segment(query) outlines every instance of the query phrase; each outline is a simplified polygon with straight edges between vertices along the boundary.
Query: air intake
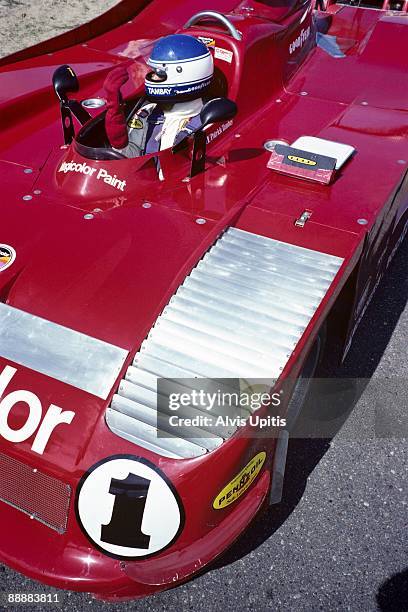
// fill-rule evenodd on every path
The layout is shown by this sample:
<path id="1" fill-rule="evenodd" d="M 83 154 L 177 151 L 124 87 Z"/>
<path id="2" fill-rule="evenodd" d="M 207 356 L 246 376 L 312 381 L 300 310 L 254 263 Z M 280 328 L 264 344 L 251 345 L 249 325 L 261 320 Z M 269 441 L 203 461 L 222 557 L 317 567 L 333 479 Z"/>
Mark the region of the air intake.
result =
<path id="1" fill-rule="evenodd" d="M 107 424 L 114 433 L 136 444 L 168 457 L 183 458 L 199 456 L 219 446 L 233 431 L 209 438 L 198 437 L 187 440 L 175 437 L 158 438 L 156 427 L 156 398 L 157 378 L 278 378 L 344 261 L 340 258 L 274 240 L 233 228 L 229 228 L 186 278 L 159 317 L 128 370 L 107 412 Z"/>
<path id="2" fill-rule="evenodd" d="M 0 453 L 0 500 L 35 519 L 62 534 L 66 529 L 71 490 L 70 486 L 6 455 Z"/>

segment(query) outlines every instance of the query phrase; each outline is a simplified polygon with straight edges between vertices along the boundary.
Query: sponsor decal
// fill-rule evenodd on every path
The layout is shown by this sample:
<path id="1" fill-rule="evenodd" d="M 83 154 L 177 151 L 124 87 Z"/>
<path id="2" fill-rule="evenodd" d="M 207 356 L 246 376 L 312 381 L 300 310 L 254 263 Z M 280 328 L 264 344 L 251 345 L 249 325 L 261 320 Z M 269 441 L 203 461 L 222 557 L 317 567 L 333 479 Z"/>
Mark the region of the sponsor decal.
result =
<path id="1" fill-rule="evenodd" d="M 183 85 L 168 87 L 158 87 L 154 86 L 146 85 L 148 93 L 152 95 L 169 96 L 192 93 L 198 91 L 200 91 L 209 85 L 211 79 L 210 78 L 196 85 L 191 85 L 187 84 Z"/>
<path id="2" fill-rule="evenodd" d="M 230 120 L 225 123 L 212 132 L 208 134 L 206 142 L 208 144 L 218 137 L 222 134 L 233 125 L 233 120 Z"/>
<path id="3" fill-rule="evenodd" d="M 4 271 L 12 265 L 16 258 L 16 253 L 13 247 L 5 244 L 0 244 L 0 272 Z"/>
<path id="4" fill-rule="evenodd" d="M 301 30 L 300 34 L 298 36 L 294 41 L 290 43 L 289 48 L 289 52 L 290 54 L 294 53 L 297 49 L 302 48 L 305 42 L 306 42 L 310 35 L 311 31 L 311 27 L 310 26 L 306 28 Z"/>
<path id="5" fill-rule="evenodd" d="M 215 47 L 215 39 L 208 37 L 202 36 L 198 36 L 198 40 L 205 44 L 208 47 Z"/>
<path id="6" fill-rule="evenodd" d="M 156 466 L 143 458 L 127 455 L 117 455 L 105 459 L 92 467 L 83 477 L 78 487 L 76 501 L 76 512 L 79 523 L 87 536 L 96 548 L 110 556 L 121 559 L 144 558 L 157 553 L 170 546 L 180 534 L 184 524 L 184 511 L 177 492 L 172 484 Z"/>
<path id="7" fill-rule="evenodd" d="M 148 94 L 165 95 L 170 95 L 172 92 L 172 88 L 166 87 L 154 87 L 147 85 Z"/>
<path id="8" fill-rule="evenodd" d="M 332 179 L 335 171 L 336 159 L 328 156 L 313 153 L 282 144 L 276 144 L 267 165 L 267 167 L 275 171 L 295 176 L 325 184 L 329 184 Z"/>
<path id="9" fill-rule="evenodd" d="M 187 126 L 190 120 L 190 118 L 186 118 L 182 120 L 179 126 L 178 131 L 179 132 L 184 131 Z"/>
<path id="10" fill-rule="evenodd" d="M 217 510 L 225 508 L 239 499 L 252 484 L 260 472 L 264 464 L 266 457 L 266 453 L 262 451 L 252 458 L 249 462 L 240 472 L 237 476 L 226 485 L 213 501 L 213 508 Z"/>
<path id="11" fill-rule="evenodd" d="M 4 396 L 7 387 L 16 373 L 18 369 L 7 365 L 0 374 L 0 397 L 2 398 L 0 402 L 0 437 L 10 442 L 19 443 L 24 441 L 36 434 L 31 447 L 32 451 L 39 454 L 43 454 L 51 436 L 56 427 L 62 424 L 70 424 L 75 416 L 75 412 L 69 411 L 64 411 L 58 406 L 51 404 L 43 417 L 43 407 L 39 398 L 32 391 L 22 390 L 14 391 Z M 16 405 L 21 403 L 25 404 L 28 408 L 24 424 L 17 429 L 10 428 L 8 424 L 8 419 L 13 410 Z"/>
<path id="12" fill-rule="evenodd" d="M 176 94 L 183 93 L 183 94 L 195 92 L 193 91 L 200 91 L 206 87 L 209 83 L 211 79 L 208 79 L 197 85 L 191 86 L 185 86 L 175 87 L 174 92 Z"/>
<path id="13" fill-rule="evenodd" d="M 133 129 L 141 129 L 143 128 L 143 124 L 142 120 L 138 117 L 137 116 L 132 118 L 131 119 L 128 123 L 128 126 Z"/>
<path id="14" fill-rule="evenodd" d="M 318 163 L 315 161 L 299 157 L 292 155 L 288 155 L 288 159 L 295 162 L 307 165 L 311 165 L 314 166 Z"/>
<path id="15" fill-rule="evenodd" d="M 225 61 L 229 63 L 232 63 L 233 56 L 233 52 L 219 47 L 215 47 L 214 50 L 214 57 L 223 61 Z"/>
<path id="16" fill-rule="evenodd" d="M 98 180 L 101 180 L 105 183 L 121 191 L 124 191 L 127 182 L 118 178 L 116 174 L 112 176 L 104 168 L 95 168 L 90 166 L 85 162 L 81 163 L 77 163 L 73 161 L 68 162 L 63 162 L 57 172 L 65 172 L 63 173 L 73 172 L 94 177 Z"/>

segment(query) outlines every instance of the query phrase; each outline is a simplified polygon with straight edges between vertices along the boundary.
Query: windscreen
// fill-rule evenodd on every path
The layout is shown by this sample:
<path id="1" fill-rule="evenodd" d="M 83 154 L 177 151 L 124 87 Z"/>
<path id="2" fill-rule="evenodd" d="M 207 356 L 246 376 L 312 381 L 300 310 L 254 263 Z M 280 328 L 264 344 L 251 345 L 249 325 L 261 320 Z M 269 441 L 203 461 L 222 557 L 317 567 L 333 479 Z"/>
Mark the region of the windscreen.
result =
<path id="1" fill-rule="evenodd" d="M 119 54 L 132 60 L 129 63 L 129 73 L 135 87 L 138 88 L 144 84 L 145 75 L 152 70 L 150 66 L 148 66 L 147 62 L 151 54 L 154 45 L 158 39 L 139 39 L 130 41 L 125 49 Z"/>

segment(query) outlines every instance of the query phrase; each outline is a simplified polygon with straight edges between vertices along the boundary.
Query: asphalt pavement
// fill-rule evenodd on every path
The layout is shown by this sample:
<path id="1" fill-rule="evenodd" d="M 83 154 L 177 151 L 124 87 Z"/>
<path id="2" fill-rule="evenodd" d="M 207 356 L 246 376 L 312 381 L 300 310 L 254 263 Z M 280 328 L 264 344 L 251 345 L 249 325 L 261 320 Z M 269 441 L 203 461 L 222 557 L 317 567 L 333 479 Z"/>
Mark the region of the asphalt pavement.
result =
<path id="1" fill-rule="evenodd" d="M 340 368 L 329 355 L 321 375 L 336 377 L 344 387 L 341 401 L 334 406 L 326 399 L 320 398 L 323 420 L 335 425 L 334 438 L 293 439 L 290 444 L 283 503 L 262 513 L 227 553 L 198 577 L 182 586 L 140 601 L 108 605 L 96 601 L 86 594 L 64 593 L 64 603 L 60 609 L 72 612 L 85 610 L 138 611 L 225 611 L 268 610 L 297 612 L 318 610 L 363 612 L 367 611 L 398 612 L 408 611 L 408 576 L 407 529 L 408 489 L 407 485 L 408 455 L 406 436 L 408 384 L 407 340 L 408 336 L 408 240 L 405 240 L 365 315 L 346 361 Z M 16 572 L 0 567 L 0 589 L 9 592 L 57 592 L 21 576 Z M 382 397 L 390 397 L 390 418 L 397 426 L 389 430 L 382 429 L 375 417 L 375 406 Z M 358 378 L 360 385 L 352 384 Z"/>

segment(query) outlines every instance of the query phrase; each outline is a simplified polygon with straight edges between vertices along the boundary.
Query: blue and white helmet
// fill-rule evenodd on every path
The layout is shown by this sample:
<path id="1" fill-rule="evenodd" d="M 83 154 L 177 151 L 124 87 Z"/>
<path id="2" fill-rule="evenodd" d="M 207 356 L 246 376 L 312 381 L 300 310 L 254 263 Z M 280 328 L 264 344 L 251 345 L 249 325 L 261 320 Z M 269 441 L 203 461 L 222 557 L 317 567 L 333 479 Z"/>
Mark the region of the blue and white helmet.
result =
<path id="1" fill-rule="evenodd" d="M 148 98 L 155 101 L 166 101 L 173 102 L 202 97 L 205 89 L 210 85 L 213 75 L 214 68 L 212 55 L 206 45 L 193 36 L 182 34 L 175 34 L 163 37 L 154 46 L 147 63 L 153 70 L 145 76 L 145 87 Z"/>

